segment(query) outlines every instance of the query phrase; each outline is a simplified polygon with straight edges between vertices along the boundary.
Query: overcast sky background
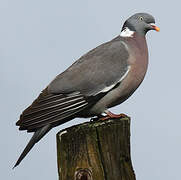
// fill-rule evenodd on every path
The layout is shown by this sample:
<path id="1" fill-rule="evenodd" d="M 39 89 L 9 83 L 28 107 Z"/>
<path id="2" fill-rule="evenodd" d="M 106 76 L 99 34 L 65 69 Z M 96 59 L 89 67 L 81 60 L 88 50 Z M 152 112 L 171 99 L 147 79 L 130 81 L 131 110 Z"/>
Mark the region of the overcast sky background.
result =
<path id="1" fill-rule="evenodd" d="M 180 42 L 181 38 L 180 1 L 159 1 L 155 0 L 149 1 L 133 1 L 113 0 L 109 1 L 101 0 L 82 0 L 72 1 L 68 0 L 64 1 L 53 0 L 49 1 L 45 0 L 33 0 L 29 1 L 19 0 L 0 0 L 0 115 L 1 119 L 0 132 L 0 179 L 11 180 L 9 179 L 19 180 L 58 179 L 56 156 L 56 133 L 63 128 L 83 122 L 88 121 L 88 119 L 76 119 L 66 124 L 53 129 L 36 145 L 20 165 L 15 170 L 11 169 L 32 135 L 25 132 L 20 132 L 15 124 L 23 110 L 37 97 L 40 92 L 55 76 L 63 71 L 82 55 L 97 46 L 113 38 L 119 34 L 122 25 L 127 18 L 131 15 L 138 12 L 147 12 L 152 14 L 156 18 L 156 23 L 161 29 L 160 33 L 152 31 L 147 34 L 147 40 L 150 54 L 148 71 L 145 79 L 139 89 L 124 103 L 111 110 L 116 113 L 124 112 L 132 117 L 131 128 L 131 150 L 133 166 L 138 180 L 180 180 L 181 144 L 180 99 L 181 86 L 180 81 L 181 73 L 180 69 L 181 63 L 180 55 L 181 49 Z"/>

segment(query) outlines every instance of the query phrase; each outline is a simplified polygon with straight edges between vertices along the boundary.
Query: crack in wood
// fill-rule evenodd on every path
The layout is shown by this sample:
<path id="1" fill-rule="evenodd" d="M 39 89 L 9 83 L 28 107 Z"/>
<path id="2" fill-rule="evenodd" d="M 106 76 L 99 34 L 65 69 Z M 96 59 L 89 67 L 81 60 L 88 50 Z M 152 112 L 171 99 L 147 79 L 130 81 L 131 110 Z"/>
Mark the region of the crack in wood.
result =
<path id="1" fill-rule="evenodd" d="M 105 180 L 108 180 L 107 177 L 105 169 L 104 162 L 102 154 L 104 154 L 102 152 L 100 140 L 99 133 L 97 129 L 97 127 L 96 127 L 97 141 L 99 154 L 101 162 L 102 167 L 104 174 Z"/>

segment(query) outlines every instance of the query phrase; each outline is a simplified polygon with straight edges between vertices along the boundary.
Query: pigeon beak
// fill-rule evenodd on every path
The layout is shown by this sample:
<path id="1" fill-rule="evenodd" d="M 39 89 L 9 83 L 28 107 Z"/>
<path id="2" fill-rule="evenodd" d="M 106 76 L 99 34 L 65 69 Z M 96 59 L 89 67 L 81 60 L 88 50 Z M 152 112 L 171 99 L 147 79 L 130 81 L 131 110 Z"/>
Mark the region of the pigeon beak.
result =
<path id="1" fill-rule="evenodd" d="M 160 28 L 155 25 L 156 24 L 151 23 L 150 25 L 152 28 L 152 29 L 157 31 L 158 33 L 160 30 Z"/>

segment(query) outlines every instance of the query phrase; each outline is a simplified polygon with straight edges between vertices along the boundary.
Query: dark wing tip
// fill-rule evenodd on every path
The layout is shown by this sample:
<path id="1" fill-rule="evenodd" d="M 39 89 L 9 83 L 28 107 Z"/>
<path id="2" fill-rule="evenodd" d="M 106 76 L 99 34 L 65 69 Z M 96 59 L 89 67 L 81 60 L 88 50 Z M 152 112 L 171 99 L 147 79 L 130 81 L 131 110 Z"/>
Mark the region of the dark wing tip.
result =
<path id="1" fill-rule="evenodd" d="M 16 123 L 16 126 L 20 126 L 20 120 L 19 119 Z"/>

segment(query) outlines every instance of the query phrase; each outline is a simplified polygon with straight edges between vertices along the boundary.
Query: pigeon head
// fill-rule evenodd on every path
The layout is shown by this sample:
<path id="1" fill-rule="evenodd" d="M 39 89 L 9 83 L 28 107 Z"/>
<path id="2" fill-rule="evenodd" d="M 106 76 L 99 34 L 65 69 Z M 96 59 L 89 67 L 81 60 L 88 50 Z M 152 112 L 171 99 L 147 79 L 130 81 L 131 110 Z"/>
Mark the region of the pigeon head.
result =
<path id="1" fill-rule="evenodd" d="M 135 32 L 143 36 L 145 36 L 148 31 L 150 30 L 154 30 L 159 31 L 160 29 L 156 26 L 155 25 L 155 20 L 153 16 L 149 14 L 145 13 L 139 13 L 135 14 L 126 20 L 126 21 L 123 26 L 122 31 L 123 36 L 127 34 L 127 36 L 130 36 L 128 35 L 132 33 L 129 33 L 128 34 L 128 30 L 130 32 Z M 127 33 L 125 32 L 127 31 Z"/>

